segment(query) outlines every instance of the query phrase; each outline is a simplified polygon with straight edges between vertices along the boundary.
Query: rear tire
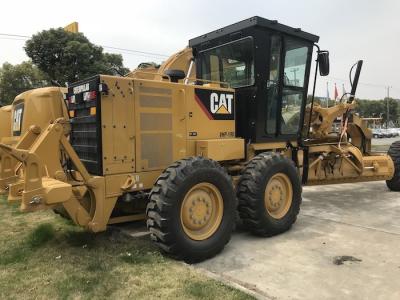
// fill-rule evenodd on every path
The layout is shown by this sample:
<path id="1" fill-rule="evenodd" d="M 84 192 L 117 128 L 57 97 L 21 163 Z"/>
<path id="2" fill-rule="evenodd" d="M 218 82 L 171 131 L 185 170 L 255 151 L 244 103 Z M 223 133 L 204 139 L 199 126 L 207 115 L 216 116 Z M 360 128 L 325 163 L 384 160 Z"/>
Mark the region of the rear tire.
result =
<path id="1" fill-rule="evenodd" d="M 238 210 L 244 224 L 249 230 L 255 234 L 263 236 L 273 236 L 284 232 L 288 230 L 296 220 L 300 209 L 302 189 L 300 179 L 293 161 L 285 157 L 275 153 L 263 153 L 258 155 L 251 160 L 243 171 L 239 180 L 237 188 L 237 195 L 239 202 Z"/>
<path id="2" fill-rule="evenodd" d="M 151 234 L 151 238 L 163 252 L 177 259 L 181 259 L 190 263 L 202 261 L 219 253 L 229 241 L 235 224 L 235 214 L 236 204 L 233 186 L 231 178 L 217 162 L 201 157 L 192 157 L 178 161 L 166 169 L 159 177 L 150 194 L 150 199 L 146 212 L 148 217 L 147 226 Z"/>
<path id="3" fill-rule="evenodd" d="M 395 191 L 400 191 L 400 141 L 397 141 L 392 143 L 388 151 L 388 154 L 391 158 L 394 164 L 395 170 L 392 179 L 386 181 L 387 186 L 390 190 Z"/>

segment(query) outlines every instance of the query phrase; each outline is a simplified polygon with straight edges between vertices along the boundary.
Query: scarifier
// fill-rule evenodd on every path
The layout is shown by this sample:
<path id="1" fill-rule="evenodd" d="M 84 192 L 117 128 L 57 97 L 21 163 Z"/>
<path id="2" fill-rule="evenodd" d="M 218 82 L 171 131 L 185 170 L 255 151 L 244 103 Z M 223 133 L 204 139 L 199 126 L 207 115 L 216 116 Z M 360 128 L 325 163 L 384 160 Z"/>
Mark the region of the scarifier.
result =
<path id="1" fill-rule="evenodd" d="M 94 232 L 104 231 L 109 224 L 146 219 L 152 238 L 163 251 L 177 258 L 192 262 L 209 258 L 221 251 L 229 240 L 235 223 L 236 208 L 245 226 L 254 233 L 263 236 L 271 236 L 287 231 L 296 220 L 300 208 L 302 185 L 387 180 L 389 188 L 399 190 L 398 162 L 386 154 L 371 151 L 371 131 L 364 120 L 354 113 L 355 97 L 362 61 L 357 62 L 350 95 L 334 107 L 324 108 L 313 101 L 318 70 L 323 77 L 329 74 L 329 52 L 319 50 L 317 36 L 264 18 L 253 17 L 190 40 L 187 48 L 173 55 L 158 68 L 138 69 L 124 77 L 100 75 L 69 85 L 67 94 L 69 117 L 61 117 L 42 129 L 30 147 L 22 149 L 1 144 L 1 150 L 23 164 L 19 183 L 22 188 L 20 198 L 23 212 L 62 206 L 73 222 Z M 314 47 L 317 59 L 312 97 L 307 97 L 312 58 Z M 331 132 L 335 121 L 342 124 L 340 132 Z M 398 147 L 392 147 L 390 152 L 393 157 L 398 156 Z"/>

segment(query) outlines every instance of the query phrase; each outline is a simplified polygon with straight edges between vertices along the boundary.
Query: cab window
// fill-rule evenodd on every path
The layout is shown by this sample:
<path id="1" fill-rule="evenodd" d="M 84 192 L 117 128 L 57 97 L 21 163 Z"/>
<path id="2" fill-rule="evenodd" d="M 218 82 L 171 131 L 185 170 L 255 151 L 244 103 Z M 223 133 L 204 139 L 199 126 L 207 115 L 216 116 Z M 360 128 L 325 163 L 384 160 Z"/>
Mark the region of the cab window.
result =
<path id="1" fill-rule="evenodd" d="M 300 87 L 304 87 L 304 83 L 306 67 L 307 60 L 308 54 L 308 47 L 304 46 L 299 42 L 288 39 L 287 38 L 285 47 L 286 51 L 285 55 L 284 76 L 284 81 L 285 85 L 289 86 Z"/>
<path id="2" fill-rule="evenodd" d="M 280 75 L 281 55 L 282 41 L 280 35 L 272 35 L 270 39 L 270 48 L 269 71 L 269 75 L 267 83 L 267 103 L 266 122 L 265 126 L 267 134 L 275 134 L 276 130 L 276 122 L 277 114 L 279 106 L 279 95 Z"/>
<path id="3" fill-rule="evenodd" d="M 281 134 L 295 134 L 298 132 L 300 124 L 300 116 L 303 99 L 303 92 L 295 91 L 288 89 L 284 89 L 283 94 L 282 100 L 281 119 Z"/>
<path id="4" fill-rule="evenodd" d="M 304 91 L 306 68 L 308 57 L 309 47 L 302 42 L 295 39 L 285 38 L 284 69 L 283 86 L 281 108 L 281 129 L 280 127 L 281 134 L 297 134 L 301 125 L 300 120 L 301 110 L 304 99 Z"/>
<path id="5" fill-rule="evenodd" d="M 201 78 L 206 80 L 226 82 L 233 88 L 235 88 L 252 85 L 254 84 L 254 66 L 253 43 L 252 37 L 247 37 L 242 39 L 200 52 L 199 54 L 199 58 L 201 62 Z"/>

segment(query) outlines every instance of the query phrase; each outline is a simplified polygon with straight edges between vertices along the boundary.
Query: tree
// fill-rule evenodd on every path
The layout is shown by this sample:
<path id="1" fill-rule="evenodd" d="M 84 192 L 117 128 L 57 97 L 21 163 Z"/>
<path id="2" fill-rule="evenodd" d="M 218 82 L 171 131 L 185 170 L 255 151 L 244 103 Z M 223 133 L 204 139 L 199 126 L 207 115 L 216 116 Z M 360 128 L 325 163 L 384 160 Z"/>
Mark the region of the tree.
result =
<path id="1" fill-rule="evenodd" d="M 33 63 L 51 79 L 56 81 L 60 84 L 69 83 L 77 81 L 100 73 L 113 75 L 124 74 L 130 71 L 123 67 L 123 60 L 121 55 L 115 54 L 103 53 L 103 48 L 92 43 L 81 33 L 76 33 L 68 32 L 61 28 L 55 29 L 45 30 L 34 35 L 26 42 L 25 49 L 27 55 L 31 58 Z"/>
<path id="2" fill-rule="evenodd" d="M 6 62 L 0 69 L 0 104 L 10 104 L 14 99 L 17 95 L 27 90 L 44 86 L 49 83 L 45 79 L 45 77 L 41 71 L 29 61 L 20 64 L 14 65 Z"/>
<path id="3" fill-rule="evenodd" d="M 387 97 L 383 100 L 357 100 L 358 105 L 356 111 L 363 117 L 371 117 L 382 118 L 383 123 L 386 123 L 387 117 L 388 119 L 387 112 Z M 394 122 L 394 125 L 398 126 L 400 119 L 400 107 L 399 100 L 389 98 L 389 117 L 390 123 Z"/>

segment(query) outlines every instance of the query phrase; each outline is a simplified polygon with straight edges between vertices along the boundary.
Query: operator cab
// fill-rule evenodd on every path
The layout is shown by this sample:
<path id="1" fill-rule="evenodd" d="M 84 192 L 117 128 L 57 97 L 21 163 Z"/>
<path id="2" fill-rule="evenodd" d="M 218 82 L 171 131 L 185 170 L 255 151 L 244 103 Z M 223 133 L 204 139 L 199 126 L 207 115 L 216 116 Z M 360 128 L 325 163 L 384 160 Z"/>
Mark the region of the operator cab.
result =
<path id="1" fill-rule="evenodd" d="M 197 78 L 228 83 L 230 87 L 235 88 L 236 100 L 236 136 L 241 137 L 252 143 L 261 143 L 271 141 L 293 141 L 301 137 L 301 132 L 303 128 L 304 111 L 306 105 L 313 46 L 319 40 L 318 36 L 269 20 L 259 17 L 254 17 L 190 40 L 189 45 L 193 50 L 196 66 Z"/>

